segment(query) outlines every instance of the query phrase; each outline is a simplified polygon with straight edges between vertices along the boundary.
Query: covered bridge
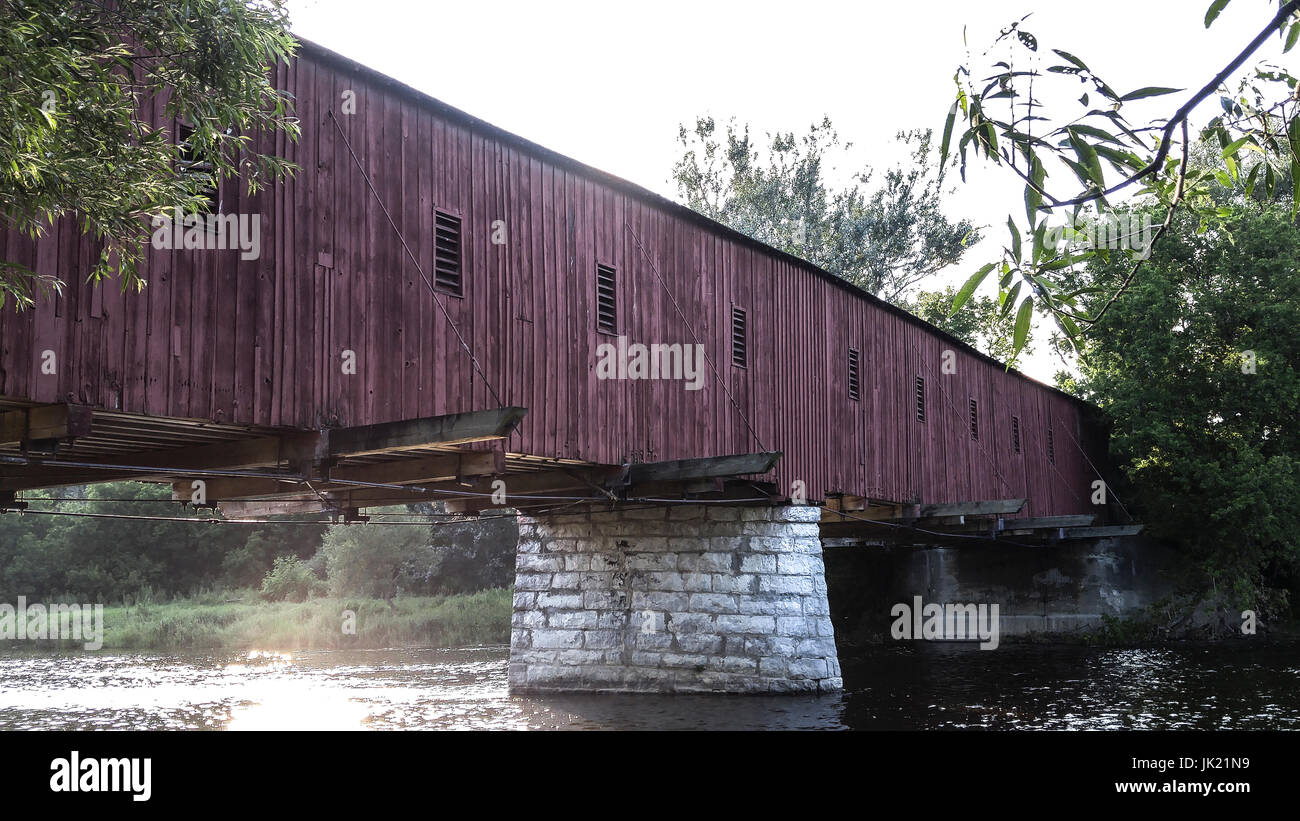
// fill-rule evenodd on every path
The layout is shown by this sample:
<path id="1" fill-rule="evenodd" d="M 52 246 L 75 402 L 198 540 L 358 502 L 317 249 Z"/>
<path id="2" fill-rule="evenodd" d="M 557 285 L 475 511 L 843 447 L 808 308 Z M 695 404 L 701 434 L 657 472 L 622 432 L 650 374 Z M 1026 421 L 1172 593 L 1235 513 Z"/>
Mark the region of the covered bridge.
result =
<path id="1" fill-rule="evenodd" d="M 327 511 L 352 519 L 367 507 L 438 499 L 453 513 L 511 506 L 554 521 L 588 501 L 601 510 L 679 504 L 670 511 L 738 509 L 737 529 L 752 505 L 815 506 L 766 526 L 822 527 L 821 536 L 848 539 L 917 532 L 1055 539 L 1099 535 L 1106 507 L 1093 502 L 1103 451 L 1083 403 L 1012 370 L 904 312 L 799 259 L 773 249 L 643 189 L 517 137 L 319 46 L 306 43 L 292 64 L 274 67 L 276 83 L 293 94 L 303 131 L 297 143 L 278 138 L 273 150 L 300 166 L 297 176 L 251 196 L 235 181 L 221 185 L 213 210 L 240 220 L 255 216 L 256 247 L 211 247 L 218 227 L 204 228 L 205 248 L 150 248 L 141 271 L 149 286 L 140 294 L 84 279 L 97 244 L 66 219 L 35 242 L 15 232 L 0 233 L 0 257 L 64 279 L 67 290 L 23 313 L 0 313 L 0 508 L 20 508 L 23 490 L 114 479 L 175 482 L 179 500 L 217 506 L 229 517 Z M 637 378 L 639 344 L 692 371 Z M 785 667 L 762 680 L 835 681 L 827 668 L 801 679 Z M 521 590 L 532 560 L 520 552 Z M 546 609 L 524 596 L 525 615 Z M 815 601 L 825 591 L 792 586 Z"/>

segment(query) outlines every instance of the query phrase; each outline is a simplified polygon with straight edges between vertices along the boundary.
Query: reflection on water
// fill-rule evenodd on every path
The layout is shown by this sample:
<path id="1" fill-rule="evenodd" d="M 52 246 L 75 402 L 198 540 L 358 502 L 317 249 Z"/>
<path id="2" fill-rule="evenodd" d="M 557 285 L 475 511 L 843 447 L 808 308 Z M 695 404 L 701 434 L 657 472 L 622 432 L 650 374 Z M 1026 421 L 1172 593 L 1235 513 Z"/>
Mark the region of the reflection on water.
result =
<path id="1" fill-rule="evenodd" d="M 207 655 L 12 653 L 0 656 L 0 729 L 849 729 L 982 728 L 1011 729 L 1300 728 L 1300 644 L 1237 643 L 1122 650 L 1072 647 L 1007 646 L 989 653 L 965 645 L 922 645 L 841 652 L 847 690 L 841 695 L 814 697 L 666 696 L 599 696 L 511 697 L 506 690 L 507 647 L 437 650 L 318 651 L 290 655 L 273 652 Z"/>

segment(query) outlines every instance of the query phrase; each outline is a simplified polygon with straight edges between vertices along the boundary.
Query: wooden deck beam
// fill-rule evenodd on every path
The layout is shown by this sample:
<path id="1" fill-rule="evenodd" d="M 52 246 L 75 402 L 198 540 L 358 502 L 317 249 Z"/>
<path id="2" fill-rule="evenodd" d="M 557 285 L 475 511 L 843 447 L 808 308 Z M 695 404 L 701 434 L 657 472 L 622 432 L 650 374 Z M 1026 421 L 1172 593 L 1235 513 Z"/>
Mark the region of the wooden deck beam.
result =
<path id="1" fill-rule="evenodd" d="M 999 531 L 1011 531 L 1084 527 L 1092 525 L 1098 518 L 1096 514 L 1081 514 L 1079 515 L 1070 515 L 1039 517 L 1030 517 L 1019 519 L 1000 519 L 997 526 Z"/>
<path id="2" fill-rule="evenodd" d="M 1066 528 L 1063 534 L 1063 538 L 1070 539 L 1077 539 L 1106 538 L 1138 535 L 1143 529 L 1145 525 L 1137 524 Z"/>
<path id="3" fill-rule="evenodd" d="M 521 407 L 505 407 L 494 409 L 345 428 L 330 429 L 329 454 L 333 457 L 361 456 L 431 445 L 449 445 L 504 438 L 513 432 L 527 411 Z"/>
<path id="4" fill-rule="evenodd" d="M 686 481 L 722 477 L 729 477 L 768 473 L 782 457 L 781 452 L 766 452 L 634 464 L 628 467 L 627 484 L 639 484 L 662 481 Z"/>
<path id="5" fill-rule="evenodd" d="M 929 518 L 955 516 L 1006 515 L 1019 512 L 1028 500 L 1024 498 L 1018 499 L 1008 499 L 920 505 L 918 518 Z"/>
<path id="6" fill-rule="evenodd" d="M 279 436 L 239 439 L 194 446 L 157 450 L 96 459 L 95 463 L 106 467 L 93 469 L 40 462 L 17 468 L 0 481 L 0 490 L 17 490 L 85 484 L 91 482 L 161 479 L 184 476 L 187 471 L 251 469 L 310 459 L 319 454 L 322 435 L 314 432 L 290 432 Z M 120 465 L 121 470 L 109 469 Z"/>
<path id="7" fill-rule="evenodd" d="M 39 440 L 72 438 L 89 435 L 92 428 L 92 408 L 83 405 L 63 404 L 51 404 L 18 409 L 0 413 L 0 446 L 11 446 Z"/>

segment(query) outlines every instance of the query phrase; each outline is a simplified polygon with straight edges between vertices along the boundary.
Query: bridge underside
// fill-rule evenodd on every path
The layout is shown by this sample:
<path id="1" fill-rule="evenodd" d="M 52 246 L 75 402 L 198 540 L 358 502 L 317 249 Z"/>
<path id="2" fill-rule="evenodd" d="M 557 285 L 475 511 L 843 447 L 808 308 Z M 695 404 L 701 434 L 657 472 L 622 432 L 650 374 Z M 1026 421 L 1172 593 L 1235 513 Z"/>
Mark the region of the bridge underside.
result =
<path id="1" fill-rule="evenodd" d="M 488 509 L 512 508 L 520 514 L 510 676 L 515 691 L 598 690 L 641 692 L 822 692 L 841 688 L 826 591 L 822 547 L 949 546 L 982 541 L 1037 546 L 1134 534 L 1141 526 L 1099 524 L 1093 515 L 1024 517 L 1025 499 L 903 504 L 841 494 L 822 500 L 791 500 L 767 479 L 781 453 L 754 453 L 639 464 L 605 465 L 536 456 L 509 447 L 526 409 L 510 407 L 349 428 L 279 430 L 129 414 L 75 405 L 41 405 L 0 399 L 0 512 L 27 508 L 24 491 L 131 479 L 168 484 L 178 503 L 218 510 L 228 520 L 291 514 L 322 514 L 341 521 L 364 519 L 363 510 L 420 502 L 439 502 L 444 513 L 473 515 Z"/>
<path id="2" fill-rule="evenodd" d="M 217 509 L 228 518 L 254 518 L 273 515 L 324 513 L 351 518 L 365 509 L 422 502 L 441 502 L 446 513 L 474 514 L 489 508 L 509 507 L 542 513 L 584 501 L 611 502 L 642 497 L 732 499 L 766 503 L 777 497 L 772 483 L 746 477 L 769 472 L 780 454 L 759 454 L 630 465 L 603 465 L 518 452 L 508 446 L 526 409 L 511 407 L 357 427 L 316 430 L 277 430 L 127 414 L 71 405 L 34 405 L 0 400 L 0 510 L 22 508 L 22 491 L 109 481 L 133 480 L 171 484 L 177 501 Z"/>

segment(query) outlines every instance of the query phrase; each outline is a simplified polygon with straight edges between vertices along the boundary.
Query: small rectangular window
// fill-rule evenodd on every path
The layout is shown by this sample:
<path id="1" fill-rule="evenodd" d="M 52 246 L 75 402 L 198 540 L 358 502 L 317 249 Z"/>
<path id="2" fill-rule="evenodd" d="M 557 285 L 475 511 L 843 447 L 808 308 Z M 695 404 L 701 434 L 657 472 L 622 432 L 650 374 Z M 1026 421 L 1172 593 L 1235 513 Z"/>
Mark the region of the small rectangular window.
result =
<path id="1" fill-rule="evenodd" d="M 597 330 L 604 333 L 617 334 L 616 270 L 610 266 L 596 264 L 596 275 Z"/>
<path id="2" fill-rule="evenodd" d="M 746 313 L 744 309 L 732 306 L 732 357 L 734 366 L 743 368 L 747 366 L 747 332 Z"/>
<path id="3" fill-rule="evenodd" d="M 178 142 L 180 149 L 180 158 L 178 164 L 178 170 L 182 176 L 194 176 L 202 186 L 201 195 L 206 200 L 208 213 L 220 213 L 219 191 L 216 185 L 213 165 L 194 143 L 195 128 L 183 123 L 178 123 Z"/>
<path id="4" fill-rule="evenodd" d="M 460 218 L 441 211 L 435 211 L 435 283 L 436 287 L 458 295 L 463 293 L 462 267 L 461 222 Z"/>
<path id="5" fill-rule="evenodd" d="M 977 441 L 979 437 L 978 430 L 978 412 L 977 401 L 972 398 L 969 401 L 969 416 L 970 438 Z"/>
<path id="6" fill-rule="evenodd" d="M 859 351 L 853 348 L 848 348 L 848 393 L 851 400 L 858 401 L 860 398 L 860 378 Z"/>
<path id="7" fill-rule="evenodd" d="M 1055 465 L 1054 439 L 1053 430 L 1049 427 L 1047 434 L 1047 445 L 1049 460 L 1051 464 Z"/>
<path id="8" fill-rule="evenodd" d="M 1020 425 L 1018 417 L 1013 415 L 1011 418 L 1011 424 L 1013 444 L 1014 453 L 1018 454 L 1021 453 L 1021 448 Z"/>
<path id="9" fill-rule="evenodd" d="M 926 422 L 925 407 L 925 381 L 923 377 L 917 376 L 915 379 L 915 391 L 916 413 L 918 421 L 922 422 Z"/>

